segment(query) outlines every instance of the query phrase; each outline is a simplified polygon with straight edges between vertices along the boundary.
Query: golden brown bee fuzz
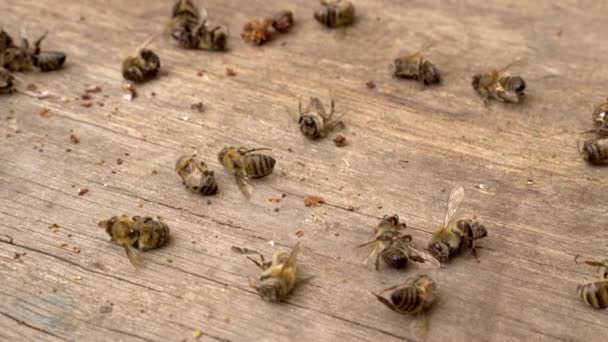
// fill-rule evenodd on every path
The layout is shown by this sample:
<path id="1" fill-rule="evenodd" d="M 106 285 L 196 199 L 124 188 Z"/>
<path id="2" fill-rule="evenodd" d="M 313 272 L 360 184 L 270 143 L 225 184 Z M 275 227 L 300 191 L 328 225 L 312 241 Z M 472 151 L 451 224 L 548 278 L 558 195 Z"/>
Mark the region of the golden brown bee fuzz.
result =
<path id="1" fill-rule="evenodd" d="M 276 13 L 272 18 L 272 26 L 276 31 L 281 33 L 285 33 L 292 27 L 294 23 L 294 19 L 292 11 L 287 10 L 283 10 Z"/>
<path id="2" fill-rule="evenodd" d="M 608 98 L 606 102 L 601 104 L 595 108 L 592 114 L 594 124 L 598 132 L 604 134 L 608 133 Z"/>
<path id="3" fill-rule="evenodd" d="M 188 156 L 184 155 L 179 158 L 176 163 L 175 170 L 181 178 L 183 183 L 186 188 L 194 192 L 204 195 L 214 195 L 217 193 L 218 187 L 214 177 L 214 171 L 208 170 L 207 166 L 203 161 L 199 160 L 194 156 Z"/>
<path id="4" fill-rule="evenodd" d="M 148 49 L 140 49 L 135 56 L 129 56 L 124 59 L 122 66 L 122 71 L 123 77 L 127 80 L 135 82 L 145 82 L 156 77 L 160 69 L 160 60 L 156 53 Z"/>
<path id="5" fill-rule="evenodd" d="M 252 189 L 248 181 L 249 178 L 263 178 L 273 173 L 274 168 L 276 161 L 273 157 L 263 154 L 251 152 L 269 149 L 263 148 L 248 149 L 244 147 L 225 147 L 218 153 L 218 160 L 229 172 L 235 176 L 236 183 L 243 194 L 248 198 L 251 197 Z"/>
<path id="6" fill-rule="evenodd" d="M 179 0 L 173 5 L 171 21 L 169 24 L 169 29 L 171 33 L 171 37 L 182 47 L 192 49 L 198 49 L 216 51 L 221 51 L 226 50 L 228 35 L 227 28 L 218 25 L 210 29 L 207 24 L 207 14 L 204 10 L 204 15 L 200 16 L 198 7 L 190 0 Z"/>
<path id="7" fill-rule="evenodd" d="M 589 260 L 579 261 L 580 255 L 575 256 L 575 263 L 584 263 L 590 266 L 599 267 L 599 281 L 593 281 L 581 284 L 577 286 L 577 292 L 581 300 L 588 305 L 595 309 L 603 309 L 608 308 L 608 259 L 602 260 L 603 261 Z"/>
<path id="8" fill-rule="evenodd" d="M 141 264 L 141 257 L 134 247 L 142 251 L 158 248 L 162 246 L 168 241 L 170 228 L 161 220 L 156 221 L 149 217 L 138 217 L 140 216 L 129 217 L 125 215 L 115 216 L 108 220 L 103 220 L 98 223 L 99 227 L 105 230 L 112 240 L 122 246 L 125 250 L 129 259 L 133 265 L 138 266 Z"/>
<path id="9" fill-rule="evenodd" d="M 520 63 L 523 60 L 516 60 L 500 70 L 493 70 L 485 73 L 473 75 L 472 86 L 483 99 L 485 105 L 489 99 L 494 99 L 503 102 L 520 103 L 525 97 L 525 92 L 526 84 L 522 77 L 516 76 L 505 76 L 506 70 L 516 64 Z"/>
<path id="10" fill-rule="evenodd" d="M 251 42 L 258 45 L 261 45 L 269 41 L 273 38 L 273 32 L 271 29 L 273 23 L 271 19 L 262 20 L 254 19 L 245 24 L 241 33 L 241 36 L 244 41 Z"/>
<path id="11" fill-rule="evenodd" d="M 427 86 L 440 83 L 440 76 L 438 71 L 434 65 L 423 56 L 423 52 L 429 49 L 432 46 L 430 45 L 413 54 L 400 57 L 394 60 L 393 67 L 394 65 L 393 78 L 413 79 L 418 81 Z"/>
<path id="12" fill-rule="evenodd" d="M 582 151 L 579 152 L 583 157 L 589 164 L 599 166 L 604 165 L 608 165 L 608 137 L 599 137 L 594 139 L 583 142 L 583 146 Z"/>
<path id="13" fill-rule="evenodd" d="M 13 76 L 5 69 L 4 68 L 0 68 L 0 94 L 11 94 L 15 92 L 16 92 L 15 83 L 14 85 L 15 80 Z"/>
<path id="14" fill-rule="evenodd" d="M 259 262 L 248 256 L 247 258 L 256 264 L 262 271 L 262 273 L 257 281 L 251 281 L 250 286 L 254 288 L 264 300 L 272 302 L 278 302 L 284 300 L 293 290 L 297 282 L 297 276 L 296 261 L 300 246 L 298 242 L 290 253 L 284 252 L 276 252 L 271 261 L 266 261 L 263 255 L 256 251 L 245 248 L 233 246 L 231 251 L 241 254 L 254 254 L 259 256 L 261 262 Z"/>
<path id="15" fill-rule="evenodd" d="M 334 106 L 334 100 L 332 99 L 329 113 L 326 112 L 325 108 L 319 99 L 315 97 L 311 97 L 308 105 L 304 111 L 302 109 L 301 102 L 299 102 L 299 117 L 298 124 L 303 135 L 310 139 L 316 139 L 324 137 L 331 131 L 338 126 L 345 126 L 341 119 L 332 120 L 335 111 Z"/>
<path id="16" fill-rule="evenodd" d="M 464 251 L 469 249 L 477 258 L 477 250 L 475 244 L 476 240 L 486 237 L 487 233 L 486 227 L 476 221 L 468 220 L 457 220 L 460 204 L 464 198 L 464 189 L 461 187 L 456 187 L 450 194 L 447 204 L 445 216 L 443 225 L 432 237 L 428 247 L 429 252 L 437 258 L 442 263 L 448 262 L 451 257 Z"/>
<path id="17" fill-rule="evenodd" d="M 352 3 L 347 0 L 321 0 L 320 3 L 322 7 L 318 9 L 314 12 L 314 18 L 322 24 L 330 28 L 344 27 L 352 24 L 355 19 L 355 9 Z"/>

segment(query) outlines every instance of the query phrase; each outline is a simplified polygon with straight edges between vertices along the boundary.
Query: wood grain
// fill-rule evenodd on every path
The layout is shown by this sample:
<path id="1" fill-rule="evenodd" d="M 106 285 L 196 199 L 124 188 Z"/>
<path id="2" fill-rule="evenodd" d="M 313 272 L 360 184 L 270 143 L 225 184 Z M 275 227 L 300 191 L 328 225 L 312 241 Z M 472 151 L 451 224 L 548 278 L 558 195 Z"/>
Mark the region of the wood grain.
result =
<path id="1" fill-rule="evenodd" d="M 169 341 L 190 340 L 195 329 L 203 332 L 202 341 L 372 341 L 415 340 L 408 326 L 412 318 L 392 313 L 369 293 L 400 282 L 418 272 L 427 272 L 437 281 L 441 302 L 431 314 L 430 341 L 603 341 L 608 333 L 608 317 L 583 305 L 576 296 L 576 284 L 594 278 L 596 271 L 579 267 L 572 262 L 575 255 L 608 256 L 606 169 L 586 166 L 577 154 L 576 141 L 585 138 L 579 133 L 591 127 L 591 110 L 605 98 L 607 44 L 600 43 L 607 33 L 604 17 L 608 4 L 591 1 L 358 1 L 358 17 L 357 25 L 341 32 L 324 29 L 311 18 L 315 1 L 205 1 L 212 22 L 227 24 L 232 34 L 227 54 L 181 50 L 168 40 L 159 39 L 151 46 L 160 54 L 163 76 L 138 88 L 139 97 L 130 103 L 121 98 L 120 59 L 165 25 L 170 7 L 169 1 L 62 1 L 54 5 L 32 0 L 13 2 L 1 0 L 2 26 L 14 35 L 26 24 L 32 38 L 49 29 L 45 47 L 68 53 L 66 68 L 60 72 L 19 74 L 24 81 L 66 97 L 40 101 L 17 95 L 0 97 L 0 235 L 0 240 L 0 340 L 120 340 Z M 407 222 L 416 245 L 422 248 L 441 221 L 448 191 L 459 184 L 466 188 L 465 212 L 483 221 L 489 231 L 478 263 L 469 255 L 456 259 L 446 269 L 372 272 L 361 264 L 368 252 L 354 247 L 372 237 L 370 229 L 383 215 L 396 213 Z M 269 254 L 300 242 L 301 274 L 316 278 L 298 288 L 284 305 L 265 304 L 247 284 L 247 278 L 259 274 L 255 266 L 229 249 L 234 245 L 251 247 Z M 172 229 L 172 240 L 165 248 L 146 253 L 144 269 L 133 269 L 121 248 L 111 243 L 96 221 L 120 214 L 162 216 Z M 278 162 L 274 176 L 254 182 L 254 195 L 248 202 L 216 159 L 217 152 L 225 145 L 271 147 Z M 473 73 L 503 66 L 519 56 L 529 64 L 516 70 L 528 81 L 528 100 L 521 106 L 482 103 L 469 84 Z M 339 149 L 328 139 L 312 142 L 302 137 L 294 120 L 298 98 L 336 99 L 336 110 L 345 114 L 347 146 Z M 414 51 L 430 40 L 440 44 L 427 55 L 443 74 L 444 84 L 430 88 L 390 78 L 389 65 L 400 51 Z M 172 166 L 179 155 L 196 151 L 216 173 L 222 196 L 209 199 L 186 192 Z M 283 8 L 294 10 L 297 24 L 291 32 L 260 48 L 242 42 L 238 34 L 248 18 L 265 16 Z M 91 108 L 81 107 L 80 95 L 89 84 L 102 87 Z M 303 205 L 305 195 L 321 195 L 327 204 L 311 209 Z M 191 104 L 202 101 L 207 109 L 202 113 L 190 109 Z M 237 76 L 227 78 L 225 68 L 235 69 Z M 47 119 L 38 114 L 44 107 L 52 113 Z M 69 142 L 72 133 L 81 139 L 79 145 Z M 372 91 L 364 84 L 371 79 L 377 86 Z M 287 194 L 278 204 L 268 199 Z M 54 234 L 49 227 L 55 223 L 60 227 Z M 78 188 L 90 189 L 79 197 Z"/>

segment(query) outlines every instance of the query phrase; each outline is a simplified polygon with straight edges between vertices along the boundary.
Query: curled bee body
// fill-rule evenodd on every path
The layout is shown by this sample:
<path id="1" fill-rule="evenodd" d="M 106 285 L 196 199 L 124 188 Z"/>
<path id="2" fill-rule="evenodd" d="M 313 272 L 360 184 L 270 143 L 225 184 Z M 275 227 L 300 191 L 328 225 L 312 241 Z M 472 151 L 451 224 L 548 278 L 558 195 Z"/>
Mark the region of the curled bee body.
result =
<path id="1" fill-rule="evenodd" d="M 594 165 L 608 165 L 608 137 L 599 137 L 594 139 L 583 142 L 583 149 L 579 152 L 588 163 Z"/>
<path id="2" fill-rule="evenodd" d="M 353 4 L 347 0 L 321 0 L 320 2 L 322 7 L 314 12 L 314 18 L 322 24 L 330 28 L 343 27 L 350 25 L 355 21 L 355 9 Z"/>
<path id="3" fill-rule="evenodd" d="M 209 170 L 204 162 L 199 160 L 193 156 L 188 156 L 184 155 L 179 158 L 176 163 L 175 170 L 181 178 L 183 183 L 186 188 L 194 192 L 204 195 L 216 195 L 218 188 L 214 175 L 214 171 Z"/>
<path id="4" fill-rule="evenodd" d="M 250 257 L 246 257 L 262 269 L 262 273 L 257 281 L 250 281 L 250 286 L 254 288 L 265 301 L 276 302 L 284 300 L 292 291 L 298 282 L 296 270 L 296 260 L 300 245 L 297 243 L 290 253 L 284 252 L 276 252 L 273 256 L 271 261 L 266 261 L 263 255 L 256 251 L 245 248 L 233 246 L 232 251 L 241 254 L 256 254 L 261 258 L 259 262 Z"/>
<path id="5" fill-rule="evenodd" d="M 526 84 L 522 77 L 516 76 L 505 76 L 505 71 L 516 64 L 521 63 L 522 59 L 513 62 L 499 70 L 494 70 L 481 74 L 474 75 L 472 82 L 472 87 L 482 96 L 485 105 L 489 99 L 494 99 L 503 102 L 520 103 L 525 97 L 525 92 Z"/>
<path id="6" fill-rule="evenodd" d="M 0 94 L 11 94 L 16 92 L 17 91 L 15 87 L 15 78 L 5 69 L 1 67 L 0 68 Z"/>
<path id="7" fill-rule="evenodd" d="M 251 42 L 258 45 L 261 45 L 269 41 L 273 38 L 273 32 L 271 29 L 273 23 L 271 19 L 261 20 L 255 19 L 250 21 L 245 24 L 241 33 L 241 38 L 245 41 Z"/>
<path id="8" fill-rule="evenodd" d="M 137 50 L 134 56 L 129 56 L 124 59 L 122 65 L 122 74 L 125 79 L 135 82 L 144 82 L 156 77 L 160 69 L 160 60 L 157 54 L 153 51 L 145 47 L 156 37 L 151 37 L 139 48 Z"/>
<path id="9" fill-rule="evenodd" d="M 294 22 L 293 12 L 289 10 L 282 10 L 273 15 L 271 22 L 272 22 L 272 26 L 277 32 L 284 33 L 286 32 L 293 26 Z"/>
<path id="10" fill-rule="evenodd" d="M 465 250 L 470 250 L 477 257 L 475 242 L 479 239 L 483 238 L 487 236 L 487 231 L 485 227 L 477 221 L 467 220 L 456 220 L 460 205 L 464 197 L 464 188 L 458 187 L 451 191 L 447 204 L 444 221 L 442 226 L 432 237 L 428 249 L 437 259 L 443 263 L 447 262 L 449 258 Z"/>
<path id="11" fill-rule="evenodd" d="M 141 217 L 137 216 L 131 217 L 124 215 L 111 217 L 109 220 L 103 220 L 98 223 L 99 227 L 104 229 L 111 239 L 120 245 L 124 248 L 131 263 L 136 266 L 141 265 L 141 257 L 134 247 L 142 251 L 158 248 L 167 242 L 169 235 L 169 228 L 165 223 L 160 220 L 156 221 L 149 217 Z"/>
<path id="12" fill-rule="evenodd" d="M 365 259 L 364 263 L 367 263 L 370 259 L 374 258 L 374 269 L 379 270 L 379 260 L 381 259 L 388 265 L 396 269 L 403 269 L 407 267 L 410 261 L 421 263 L 428 262 L 438 264 L 434 257 L 416 249 L 411 246 L 411 236 L 403 233 L 407 226 L 403 221 L 400 224 L 398 215 L 386 216 L 380 221 L 378 226 L 374 227 L 375 239 L 357 247 L 363 247 L 369 245 L 375 245 L 369 256 Z"/>
<path id="13" fill-rule="evenodd" d="M 584 283 L 577 286 L 577 292 L 581 300 L 588 305 L 595 309 L 603 309 L 608 308 L 608 259 L 602 261 L 586 260 L 581 262 L 591 266 L 599 267 L 599 276 L 600 280 Z M 578 254 L 575 259 L 575 263 L 582 263 L 577 260 L 581 257 Z"/>
<path id="14" fill-rule="evenodd" d="M 40 46 L 42 41 L 46 38 L 47 33 L 45 33 L 34 43 L 34 50 L 32 56 L 33 65 L 39 68 L 42 72 L 54 71 L 60 69 L 66 61 L 66 54 L 62 52 L 56 51 L 42 51 Z"/>
<path id="15" fill-rule="evenodd" d="M 608 98 L 605 103 L 601 104 L 595 108 L 592 114 L 595 127 L 599 133 L 606 134 L 608 133 Z"/>
<path id="16" fill-rule="evenodd" d="M 434 65 L 423 56 L 424 51 L 428 50 L 433 45 L 428 45 L 419 51 L 413 54 L 400 57 L 394 60 L 393 66 L 394 66 L 393 76 L 396 78 L 413 79 L 418 81 L 427 86 L 440 83 L 440 76 L 438 71 Z"/>
<path id="17" fill-rule="evenodd" d="M 251 152 L 269 149 L 263 148 L 248 149 L 244 147 L 224 147 L 218 155 L 218 159 L 229 172 L 234 175 L 237 184 L 242 193 L 248 198 L 251 197 L 252 189 L 248 181 L 249 178 L 260 178 L 265 177 L 273 173 L 274 168 L 276 161 L 273 157 L 263 154 Z"/>
<path id="18" fill-rule="evenodd" d="M 299 117 L 298 124 L 303 135 L 310 139 L 315 139 L 324 137 L 332 130 L 338 126 L 343 126 L 344 124 L 341 119 L 332 120 L 335 111 L 334 108 L 334 100 L 331 101 L 330 110 L 328 114 L 325 109 L 325 108 L 319 99 L 315 97 L 311 97 L 308 105 L 304 111 L 302 111 L 301 101 L 299 104 Z"/>
<path id="19" fill-rule="evenodd" d="M 208 27 L 207 22 L 207 13 L 204 9 L 201 14 L 199 10 L 191 0 L 178 0 L 175 4 L 172 11 L 172 18 L 169 27 L 171 33 L 171 37 L 182 47 L 192 49 L 199 49 L 217 51 L 222 51 L 226 49 L 228 34 L 227 28 L 218 25 L 212 28 Z"/>

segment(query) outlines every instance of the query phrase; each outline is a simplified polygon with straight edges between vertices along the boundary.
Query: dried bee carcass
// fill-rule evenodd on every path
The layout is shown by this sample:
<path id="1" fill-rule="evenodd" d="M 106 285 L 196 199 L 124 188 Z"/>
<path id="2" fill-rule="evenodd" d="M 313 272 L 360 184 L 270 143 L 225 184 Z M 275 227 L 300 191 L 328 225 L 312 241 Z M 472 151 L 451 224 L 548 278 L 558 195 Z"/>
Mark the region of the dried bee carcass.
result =
<path id="1" fill-rule="evenodd" d="M 442 227 L 433 235 L 429 244 L 428 249 L 440 262 L 445 263 L 453 256 L 465 250 L 470 250 L 476 258 L 477 256 L 477 249 L 475 245 L 476 241 L 487 236 L 487 229 L 479 222 L 470 220 L 458 219 L 460 205 L 465 196 L 463 187 L 457 187 L 451 191 L 449 198 L 447 202 L 445 217 Z"/>
<path id="2" fill-rule="evenodd" d="M 298 280 L 297 277 L 296 259 L 300 246 L 298 242 L 293 248 L 290 253 L 277 251 L 273 256 L 271 261 L 266 261 L 263 255 L 259 252 L 250 249 L 233 246 L 231 251 L 241 254 L 250 255 L 254 254 L 259 256 L 260 260 L 259 262 L 248 256 L 247 258 L 256 264 L 263 271 L 257 281 L 250 280 L 250 286 L 258 292 L 262 299 L 272 302 L 278 302 L 284 300 L 292 291 L 296 285 L 305 280 Z"/>
<path id="3" fill-rule="evenodd" d="M 347 0 L 321 0 L 320 3 L 322 7 L 318 9 L 314 12 L 314 18 L 322 24 L 330 28 L 343 27 L 350 25 L 355 21 L 355 9 L 353 4 Z"/>
<path id="4" fill-rule="evenodd" d="M 606 102 L 601 104 L 595 108 L 592 114 L 594 123 L 596 129 L 600 134 L 604 135 L 608 134 L 608 98 Z"/>
<path id="5" fill-rule="evenodd" d="M 283 10 L 278 12 L 273 15 L 271 20 L 272 26 L 277 32 L 284 33 L 286 32 L 293 26 L 294 22 L 293 12 L 289 10 Z"/>
<path id="6" fill-rule="evenodd" d="M 520 103 L 525 97 L 526 82 L 519 76 L 507 76 L 506 71 L 513 66 L 517 64 L 521 64 L 524 60 L 518 59 L 509 64 L 503 68 L 498 70 L 492 70 L 488 72 L 474 75 L 472 83 L 472 87 L 481 95 L 485 105 L 489 99 L 494 99 L 503 102 Z"/>
<path id="7" fill-rule="evenodd" d="M 160 60 L 157 54 L 153 51 L 146 48 L 152 41 L 155 37 L 153 36 L 147 40 L 141 47 L 137 49 L 134 55 L 126 57 L 123 61 L 122 66 L 122 75 L 127 80 L 135 82 L 144 82 L 156 77 L 160 69 Z"/>
<path id="8" fill-rule="evenodd" d="M 581 262 L 591 266 L 599 267 L 599 280 L 584 283 L 577 286 L 577 292 L 581 300 L 588 305 L 595 309 L 603 309 L 608 308 L 608 259 L 600 261 L 592 260 L 586 260 Z M 580 256 L 578 254 L 575 258 L 575 263 L 581 263 L 579 260 Z"/>
<path id="9" fill-rule="evenodd" d="M 3 31 L 4 39 L 4 44 L 8 44 L 0 53 L 0 67 L 3 67 L 11 72 L 27 72 L 33 70 L 34 63 L 28 41 L 24 32 L 22 33 L 21 46 L 17 46 L 13 44 L 12 39 L 7 33 Z"/>
<path id="10" fill-rule="evenodd" d="M 427 86 L 440 83 L 440 76 L 438 71 L 434 65 L 424 57 L 423 53 L 433 46 L 429 44 L 416 53 L 399 57 L 394 60 L 393 67 L 394 67 L 393 76 L 396 78 L 413 79 L 418 81 Z"/>
<path id="11" fill-rule="evenodd" d="M 303 135 L 310 139 L 315 139 L 324 137 L 331 131 L 338 126 L 343 126 L 344 124 L 340 118 L 334 120 L 333 116 L 335 112 L 334 105 L 335 107 L 334 100 L 331 101 L 330 112 L 327 113 L 324 106 L 318 98 L 312 96 L 308 105 L 304 111 L 302 111 L 301 101 L 299 104 L 299 118 L 298 122 Z"/>
<path id="12" fill-rule="evenodd" d="M 214 175 L 214 171 L 209 170 L 206 164 L 194 156 L 190 156 L 184 155 L 179 158 L 176 163 L 175 168 L 176 171 L 181 178 L 183 183 L 186 188 L 194 192 L 204 195 L 216 195 L 218 188 Z"/>
<path id="13" fill-rule="evenodd" d="M 263 20 L 253 19 L 245 24 L 241 33 L 241 36 L 243 40 L 254 43 L 254 44 L 261 45 L 269 41 L 273 38 L 273 33 L 272 26 L 273 22 L 272 19 L 267 19 Z"/>
<path id="14" fill-rule="evenodd" d="M 405 284 L 393 286 L 383 290 L 378 294 L 371 292 L 378 300 L 392 310 L 399 313 L 415 315 L 416 319 L 414 322 L 414 332 L 419 337 L 424 337 L 428 329 L 428 321 L 425 313 L 435 304 L 437 300 L 436 287 L 435 282 L 429 277 L 425 275 L 420 275 L 416 277 L 408 279 Z M 382 296 L 382 294 L 391 290 L 390 300 Z"/>
<path id="15" fill-rule="evenodd" d="M 206 10 L 200 11 L 194 3 L 190 0 L 178 0 L 175 4 L 172 11 L 172 18 L 169 24 L 169 29 L 171 33 L 171 37 L 178 42 L 181 47 L 192 49 L 199 49 L 217 51 L 221 51 L 226 50 L 227 41 L 229 36 L 227 28 L 219 25 L 211 28 L 207 25 L 207 14 Z"/>
<path id="16" fill-rule="evenodd" d="M 375 239 L 357 247 L 363 247 L 369 245 L 375 245 L 369 256 L 365 259 L 364 263 L 367 263 L 370 259 L 374 259 L 374 266 L 377 271 L 379 267 L 380 258 L 389 266 L 396 269 L 405 269 L 411 261 L 421 264 L 427 263 L 440 266 L 437 260 L 432 256 L 427 253 L 417 250 L 411 246 L 412 236 L 404 234 L 407 226 L 404 222 L 399 222 L 399 218 L 396 214 L 391 216 L 385 216 L 380 222 L 378 226 L 374 227 Z"/>
<path id="17" fill-rule="evenodd" d="M 158 248 L 164 245 L 168 241 L 170 228 L 161 220 L 156 221 L 149 217 L 141 217 L 137 216 L 131 217 L 124 215 L 111 217 L 109 220 L 103 220 L 98 223 L 99 227 L 105 230 L 112 240 L 122 246 L 125 250 L 129 259 L 133 265 L 138 266 L 141 264 L 141 257 L 134 247 L 142 251 Z"/>
<path id="18" fill-rule="evenodd" d="M 608 165 L 608 137 L 598 137 L 593 139 L 585 141 L 582 148 L 579 152 L 588 163 L 592 165 Z"/>
<path id="19" fill-rule="evenodd" d="M 224 147 L 218 155 L 218 159 L 223 166 L 234 176 L 237 184 L 241 192 L 248 198 L 252 195 L 252 189 L 249 183 L 249 178 L 263 178 L 273 173 L 274 167 L 277 161 L 272 157 L 264 154 L 251 152 L 270 149 L 264 148 L 260 148 L 248 149 L 244 147 Z"/>
<path id="20" fill-rule="evenodd" d="M 57 51 L 42 51 L 40 46 L 42 41 L 46 38 L 47 33 L 46 32 L 34 43 L 34 50 L 32 53 L 32 58 L 34 66 L 38 67 L 43 72 L 53 71 L 61 69 L 67 58 L 65 53 Z"/>

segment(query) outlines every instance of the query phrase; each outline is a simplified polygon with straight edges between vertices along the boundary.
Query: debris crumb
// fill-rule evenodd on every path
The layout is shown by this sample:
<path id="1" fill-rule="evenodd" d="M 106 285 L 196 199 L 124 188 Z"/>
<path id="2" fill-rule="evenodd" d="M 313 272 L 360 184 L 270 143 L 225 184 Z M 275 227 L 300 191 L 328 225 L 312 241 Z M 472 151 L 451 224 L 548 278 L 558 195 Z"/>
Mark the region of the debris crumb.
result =
<path id="1" fill-rule="evenodd" d="M 139 198 L 136 202 L 136 206 L 139 208 L 142 208 L 143 206 L 143 201 L 140 199 Z"/>
<path id="2" fill-rule="evenodd" d="M 337 135 L 333 140 L 334 144 L 338 147 L 343 147 L 347 145 L 347 141 L 345 137 L 341 135 Z"/>
<path id="3" fill-rule="evenodd" d="M 196 330 L 192 332 L 192 338 L 194 339 L 198 339 L 202 336 L 202 332 L 200 330 Z"/>
<path id="4" fill-rule="evenodd" d="M 83 196 L 85 194 L 89 192 L 89 189 L 87 188 L 79 188 L 78 190 L 78 194 L 79 196 Z"/>
<path id="5" fill-rule="evenodd" d="M 87 101 L 92 99 L 92 96 L 87 93 L 81 95 L 81 99 Z"/>
<path id="6" fill-rule="evenodd" d="M 79 144 L 80 142 L 79 138 L 74 134 L 72 133 L 69 138 L 70 138 L 70 142 L 74 144 Z"/>
<path id="7" fill-rule="evenodd" d="M 353 206 L 348 206 L 347 209 L 349 211 L 355 211 L 355 207 Z"/>
<path id="8" fill-rule="evenodd" d="M 199 70 L 196 75 L 199 77 L 202 77 L 204 75 L 205 71 L 206 70 Z"/>
<path id="9" fill-rule="evenodd" d="M 79 247 L 73 247 L 73 251 L 77 254 L 79 254 L 81 251 Z"/>
<path id="10" fill-rule="evenodd" d="M 167 260 L 168 263 L 173 263 L 173 260 L 169 258 Z"/>
<path id="11" fill-rule="evenodd" d="M 117 165 L 122 165 L 124 161 L 122 160 L 124 159 L 119 158 L 118 157 L 116 161 Z"/>
<path id="12" fill-rule="evenodd" d="M 15 252 L 13 258 L 14 259 L 16 260 L 20 258 L 21 257 L 25 256 L 27 253 L 28 252 L 20 253 Z"/>
<path id="13" fill-rule="evenodd" d="M 309 195 L 304 198 L 304 203 L 306 207 L 315 207 L 320 205 L 321 204 L 325 203 L 324 199 L 322 197 L 314 195 Z"/>
<path id="14" fill-rule="evenodd" d="M 481 183 L 477 183 L 479 184 L 475 184 L 474 187 L 483 191 L 488 191 L 489 189 L 490 188 L 486 185 Z"/>
<path id="15" fill-rule="evenodd" d="M 269 243 L 268 244 L 273 247 L 275 246 L 275 242 L 272 240 L 267 242 Z"/>
<path id="16" fill-rule="evenodd" d="M 273 210 L 276 212 L 279 212 L 280 210 L 281 209 L 277 207 Z"/>
<path id="17" fill-rule="evenodd" d="M 99 312 L 103 314 L 111 313 L 113 309 L 114 308 L 110 305 L 105 305 L 101 307 L 100 306 Z"/>
<path id="18" fill-rule="evenodd" d="M 52 233 L 57 233 L 59 230 L 59 225 L 55 223 L 53 224 L 48 228 L 50 229 Z"/>
<path id="19" fill-rule="evenodd" d="M 98 93 L 102 91 L 102 88 L 100 86 L 96 85 L 92 85 L 86 88 L 85 87 L 85 92 L 88 93 Z"/>
<path id="20" fill-rule="evenodd" d="M 81 280 L 82 280 L 82 277 L 79 275 L 74 276 L 71 278 L 74 280 L 78 280 L 76 281 Z"/>
<path id="21" fill-rule="evenodd" d="M 34 92 L 38 90 L 37 86 L 34 84 L 31 83 L 26 86 L 26 90 Z"/>
<path id="22" fill-rule="evenodd" d="M 280 203 L 280 202 L 282 198 L 283 197 L 272 197 L 268 199 L 269 202 Z"/>
<path id="23" fill-rule="evenodd" d="M 199 111 L 197 112 L 201 113 L 205 112 L 205 107 L 203 103 L 204 102 L 199 102 L 191 105 L 191 109 L 194 110 Z"/>
<path id="24" fill-rule="evenodd" d="M 49 109 L 47 108 L 42 108 L 39 113 L 40 116 L 46 118 L 50 117 L 51 115 L 51 113 Z"/>
<path id="25" fill-rule="evenodd" d="M 133 99 L 137 97 L 137 92 L 133 84 L 129 83 L 124 83 L 122 87 L 124 94 L 123 93 L 123 98 L 128 101 L 132 101 Z"/>
<path id="26" fill-rule="evenodd" d="M 298 238 L 300 238 L 304 235 L 304 231 L 300 230 L 297 230 L 299 231 L 295 231 L 297 232 L 295 233 Z"/>
<path id="27" fill-rule="evenodd" d="M 153 175 L 157 175 L 158 173 L 158 171 L 156 170 L 152 170 L 151 173 Z"/>
<path id="28" fill-rule="evenodd" d="M 368 89 L 374 89 L 376 87 L 375 83 L 371 80 L 370 80 L 366 82 L 366 85 Z"/>
<path id="29" fill-rule="evenodd" d="M 62 103 L 66 103 L 69 102 L 69 98 L 65 96 L 62 96 L 60 99 L 60 100 Z"/>
<path id="30" fill-rule="evenodd" d="M 532 179 L 527 179 L 526 184 L 529 185 L 534 185 L 535 183 L 536 182 Z"/>
<path id="31" fill-rule="evenodd" d="M 93 103 L 89 102 L 84 102 L 86 103 L 82 103 L 81 106 L 87 108 L 88 108 L 92 107 Z"/>
<path id="32" fill-rule="evenodd" d="M 226 76 L 231 77 L 236 76 L 237 74 L 235 70 L 231 68 L 227 68 L 225 69 L 226 71 Z"/>
<path id="33" fill-rule="evenodd" d="M 211 205 L 212 203 L 212 201 L 211 200 L 207 200 L 206 204 L 207 202 L 207 205 Z"/>

